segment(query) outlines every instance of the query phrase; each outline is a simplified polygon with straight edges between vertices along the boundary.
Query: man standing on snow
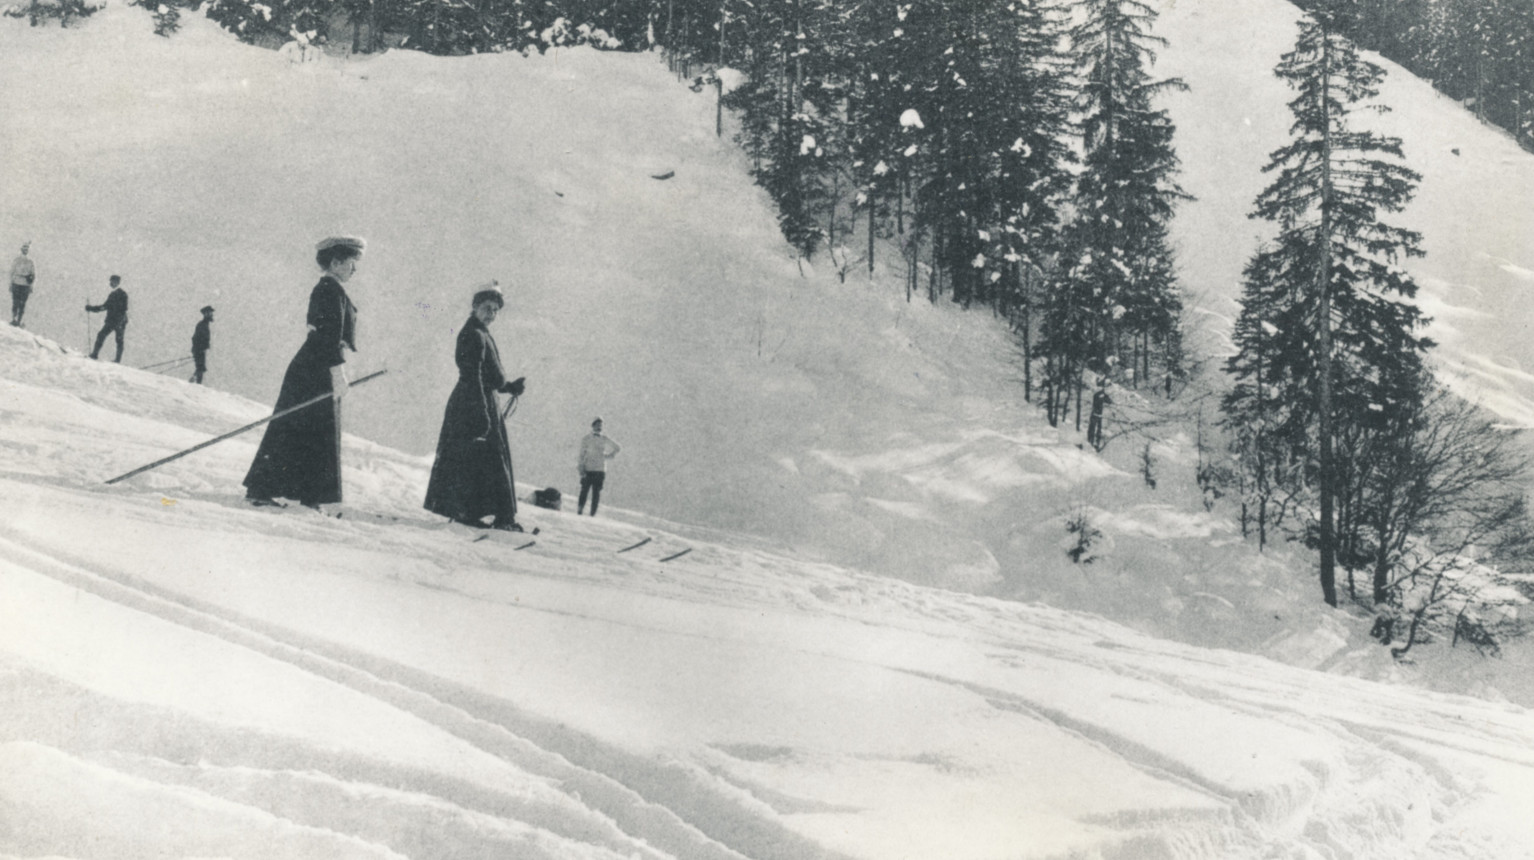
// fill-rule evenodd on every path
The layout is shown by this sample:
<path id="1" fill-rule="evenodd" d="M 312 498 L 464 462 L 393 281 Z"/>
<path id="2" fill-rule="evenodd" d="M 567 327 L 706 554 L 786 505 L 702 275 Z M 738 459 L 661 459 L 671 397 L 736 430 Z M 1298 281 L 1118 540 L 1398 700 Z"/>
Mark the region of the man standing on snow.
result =
<path id="1" fill-rule="evenodd" d="M 206 354 L 211 345 L 210 325 L 214 320 L 214 307 L 205 305 L 201 310 L 202 318 L 196 326 L 192 340 L 192 353 L 195 365 L 194 373 L 189 381 L 194 384 L 202 384 L 204 374 L 206 370 Z"/>
<path id="2" fill-rule="evenodd" d="M 580 475 L 580 489 L 577 515 L 583 513 L 589 491 L 591 500 L 591 515 L 595 517 L 605 478 L 605 461 L 617 455 L 622 450 L 616 442 L 602 435 L 603 420 L 599 417 L 592 422 L 592 432 L 581 440 L 578 458 L 578 471 Z"/>
<path id="3" fill-rule="evenodd" d="M 109 279 L 112 290 L 102 305 L 86 305 L 87 312 L 106 312 L 105 322 L 96 339 L 91 358 L 96 360 L 109 332 L 116 334 L 116 355 L 114 361 L 120 364 L 124 345 L 124 335 L 127 322 L 128 296 L 121 286 L 121 277 L 113 274 Z"/>
<path id="4" fill-rule="evenodd" d="M 1103 424 L 1106 407 L 1113 402 L 1108 390 L 1108 381 L 1106 377 L 1099 377 L 1091 403 L 1091 412 L 1088 425 L 1087 436 L 1087 441 L 1095 450 L 1100 452 L 1106 443 L 1103 432 Z"/>
<path id="5" fill-rule="evenodd" d="M 16 257 L 11 268 L 9 281 L 13 307 L 11 326 L 22 327 L 25 307 L 35 279 L 35 266 L 28 256 L 30 241 L 23 243 L 20 249 L 20 255 Z"/>

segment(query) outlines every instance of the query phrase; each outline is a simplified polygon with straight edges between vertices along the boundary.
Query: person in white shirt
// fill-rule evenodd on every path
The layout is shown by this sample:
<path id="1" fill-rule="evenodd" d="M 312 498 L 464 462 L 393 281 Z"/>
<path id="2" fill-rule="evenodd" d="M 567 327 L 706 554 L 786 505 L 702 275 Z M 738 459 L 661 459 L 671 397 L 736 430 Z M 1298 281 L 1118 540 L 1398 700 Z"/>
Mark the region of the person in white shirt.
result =
<path id="1" fill-rule="evenodd" d="M 578 502 L 578 515 L 583 514 L 589 491 L 591 502 L 591 515 L 595 517 L 605 479 L 605 463 L 620 452 L 621 448 L 616 442 L 602 435 L 603 420 L 599 417 L 592 422 L 592 432 L 581 440 L 578 458 L 578 469 L 580 476 L 580 492 Z"/>
<path id="2" fill-rule="evenodd" d="M 11 326 L 22 327 L 25 307 L 35 279 L 35 267 L 33 261 L 27 256 L 31 242 L 24 242 L 20 250 L 20 255 L 16 257 L 11 268 L 9 281 L 13 307 Z"/>

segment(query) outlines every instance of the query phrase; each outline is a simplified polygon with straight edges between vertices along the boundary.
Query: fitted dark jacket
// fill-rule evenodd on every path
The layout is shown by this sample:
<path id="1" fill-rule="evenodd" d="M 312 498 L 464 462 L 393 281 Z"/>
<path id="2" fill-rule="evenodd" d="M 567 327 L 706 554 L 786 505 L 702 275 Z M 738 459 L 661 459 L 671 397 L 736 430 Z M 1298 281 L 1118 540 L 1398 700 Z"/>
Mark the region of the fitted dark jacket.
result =
<path id="1" fill-rule="evenodd" d="M 342 502 L 340 454 L 340 403 L 329 397 L 269 423 L 244 483 L 250 496 L 270 498 L 283 497 L 314 504 Z M 312 289 L 306 319 L 310 332 L 287 369 L 273 413 L 280 412 L 313 398 L 333 392 L 330 368 L 344 362 L 344 350 L 355 348 L 356 309 L 338 281 L 327 275 Z"/>
<path id="2" fill-rule="evenodd" d="M 497 393 L 510 391 L 494 338 L 478 318 L 470 316 L 457 337 L 454 357 L 460 376 L 447 402 L 424 507 L 432 512 L 455 519 L 479 519 L 489 514 L 507 520 L 514 516 L 516 508 L 513 471 L 508 439 L 499 411 Z"/>
<path id="3" fill-rule="evenodd" d="M 192 349 L 193 353 L 204 353 L 210 349 L 211 341 L 210 322 L 205 318 L 197 323 L 192 340 Z"/>
<path id="4" fill-rule="evenodd" d="M 104 326 L 110 329 L 127 322 L 128 295 L 120 286 L 113 289 L 102 305 L 88 305 L 87 310 L 94 312 L 106 311 Z"/>

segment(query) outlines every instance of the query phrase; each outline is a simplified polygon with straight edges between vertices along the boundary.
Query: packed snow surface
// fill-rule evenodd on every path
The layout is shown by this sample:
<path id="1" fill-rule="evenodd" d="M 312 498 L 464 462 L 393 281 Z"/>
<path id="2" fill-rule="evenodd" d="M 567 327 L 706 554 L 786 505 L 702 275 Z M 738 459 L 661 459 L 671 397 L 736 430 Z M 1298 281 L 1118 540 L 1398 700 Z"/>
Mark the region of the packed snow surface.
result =
<path id="1" fill-rule="evenodd" d="M 202 439 L 199 424 L 239 425 L 263 409 L 237 396 L 90 360 L 10 327 L 0 331 L 8 469 L 0 482 L 8 513 L 0 534 L 0 852 L 18 856 L 897 858 L 1390 856 L 1395 857 L 1533 857 L 1534 719 L 1522 708 L 1303 670 L 1252 656 L 1163 642 L 1092 616 L 925 587 L 806 561 L 618 509 L 596 519 L 526 507 L 521 520 L 539 535 L 474 532 L 419 511 L 426 461 L 348 437 L 346 485 L 368 503 L 332 511 L 251 509 L 232 491 L 255 447 L 244 437 L 107 488 L 100 466 Z"/>
<path id="2" fill-rule="evenodd" d="M 29 238 L 39 274 L 25 329 L 0 329 L 0 857 L 1037 858 L 1513 858 L 1534 856 L 1534 718 L 1519 705 L 1413 689 L 1349 614 L 1319 609 L 1302 554 L 1253 552 L 1221 508 L 1206 511 L 1189 485 L 1190 441 L 1172 433 L 1152 446 L 1162 489 L 1149 488 L 1126 441 L 1097 457 L 1020 400 L 1006 332 L 944 303 L 906 302 L 888 253 L 839 277 L 827 261 L 795 262 L 734 146 L 713 136 L 713 96 L 680 86 L 655 57 L 578 51 L 442 59 L 404 52 L 310 61 L 240 45 L 200 18 L 161 40 L 143 10 L 116 4 L 67 32 L 0 17 L 0 260 Z M 1534 270 L 1526 205 L 1534 161 L 1421 85 L 1392 76 L 1393 126 L 1424 154 L 1424 199 L 1406 217 L 1427 235 L 1430 258 L 1416 264 L 1456 377 L 1515 421 L 1531 401 L 1521 330 L 1497 305 Z M 1229 316 L 1262 160 L 1283 137 L 1285 93 L 1267 71 L 1292 39 L 1293 10 L 1282 2 L 1166 2 L 1164 67 L 1195 87 L 1174 101 L 1192 203 L 1178 221 L 1186 276 L 1207 317 Z M 363 312 L 353 372 L 391 371 L 346 399 L 345 502 L 329 513 L 247 508 L 239 484 L 259 436 L 245 435 L 110 487 L 103 480 L 269 414 L 284 365 L 300 341 L 315 239 L 340 232 L 366 235 L 370 248 L 350 289 Z M 453 380 L 452 344 L 474 286 L 496 277 L 511 303 L 495 329 L 509 370 L 529 384 L 510 426 L 521 487 L 573 485 L 575 444 L 596 414 L 622 445 L 598 519 L 524 506 L 525 535 L 475 533 L 419 509 L 442 407 Z M 99 302 L 114 272 L 133 296 L 126 367 L 86 360 L 84 301 Z M 134 368 L 183 354 L 203 303 L 219 308 L 207 388 Z M 1064 521 L 1083 515 L 1104 533 L 1087 565 L 1066 560 Z M 1482 670 L 1465 671 L 1444 689 L 1475 689 Z"/>

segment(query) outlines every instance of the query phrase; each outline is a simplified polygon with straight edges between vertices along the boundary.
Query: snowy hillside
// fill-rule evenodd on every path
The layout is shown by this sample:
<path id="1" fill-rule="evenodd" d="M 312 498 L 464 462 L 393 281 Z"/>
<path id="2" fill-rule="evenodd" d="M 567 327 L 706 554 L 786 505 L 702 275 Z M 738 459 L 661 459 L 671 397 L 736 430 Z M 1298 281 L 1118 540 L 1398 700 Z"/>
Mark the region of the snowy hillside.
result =
<path id="1" fill-rule="evenodd" d="M 8 18 L 0 109 L 10 181 L 0 184 L 0 236 L 8 246 L 30 237 L 39 272 L 29 328 L 78 347 L 85 343 L 84 301 L 102 299 L 108 274 L 122 273 L 134 307 L 126 361 L 143 365 L 184 354 L 200 305 L 218 306 L 210 384 L 268 403 L 302 334 L 302 304 L 316 277 L 311 250 L 316 237 L 345 230 L 366 235 L 371 248 L 351 291 L 362 312 L 356 368 L 391 367 L 389 380 L 349 404 L 349 430 L 412 453 L 430 454 L 455 372 L 450 350 L 474 284 L 497 277 L 512 297 L 498 334 L 510 370 L 529 381 L 511 430 L 520 479 L 571 489 L 575 444 L 597 414 L 626 449 L 609 488 L 612 500 L 681 521 L 753 533 L 857 563 L 879 564 L 924 581 L 994 582 L 997 568 L 980 541 L 927 526 L 929 494 L 881 464 L 887 486 L 873 493 L 831 461 L 876 447 L 917 451 L 933 442 L 962 451 L 977 426 L 996 455 L 1011 457 L 1020 446 L 996 437 L 1037 421 L 1015 398 L 1008 339 L 951 308 L 905 303 L 900 293 L 798 266 L 781 241 L 768 200 L 751 185 L 735 145 L 715 138 L 713 94 L 692 94 L 653 57 L 563 50 L 545 57 L 481 56 L 448 63 L 410 52 L 308 63 L 235 43 L 203 19 L 170 40 L 144 40 L 140 14 L 113 5 L 77 31 L 31 31 Z"/>
<path id="2" fill-rule="evenodd" d="M 261 409 L 234 396 L 68 355 L 50 341 L 0 329 L 4 522 L 0 527 L 0 856 L 131 857 L 967 858 L 1534 857 L 1534 716 L 1520 708 L 1391 687 L 1150 639 L 1105 621 L 1048 608 L 934 590 L 785 557 L 722 537 L 709 540 L 623 510 L 595 519 L 533 509 L 522 517 L 538 536 L 475 533 L 418 511 L 427 463 L 349 438 L 345 480 L 371 503 L 332 519 L 304 510 L 249 509 L 231 492 L 255 446 L 243 438 L 107 489 L 100 484 L 101 464 L 202 438 L 199 423 L 237 424 Z"/>
<path id="3" fill-rule="evenodd" d="M 946 304 L 905 303 L 897 270 L 847 276 L 795 263 L 735 147 L 714 137 L 712 93 L 690 93 L 654 57 L 575 51 L 444 59 L 404 52 L 312 62 L 240 45 L 203 19 L 162 40 L 143 11 L 116 3 L 68 32 L 0 17 L 0 262 L 30 238 L 39 278 L 24 330 L 0 332 L 0 856 L 501 857 L 1534 857 L 1534 718 L 1498 696 L 1534 704 L 1527 652 L 1497 662 L 1442 648 L 1403 668 L 1366 637 L 1367 621 L 1320 606 L 1304 553 L 1254 553 L 1221 507 L 1206 513 L 1191 485 L 1191 439 L 1174 427 L 1150 448 L 1157 488 L 1140 476 L 1140 441 L 1120 436 L 1099 459 L 1019 399 L 1012 345 L 1001 328 Z M 1517 424 L 1534 414 L 1525 339 L 1507 304 L 1534 276 L 1533 160 L 1425 87 L 1393 74 L 1385 95 L 1397 111 L 1382 120 L 1428 177 L 1407 222 L 1427 234 L 1428 259 L 1415 264 L 1455 378 Z M 1191 203 L 1176 222 L 1185 279 L 1218 334 L 1260 225 L 1245 220 L 1266 153 L 1284 139 L 1287 94 L 1268 70 L 1292 40 L 1294 9 L 1276 0 L 1165 2 L 1163 68 L 1194 87 L 1173 100 Z M 345 230 L 371 243 L 352 291 L 362 315 L 354 374 L 387 366 L 391 373 L 347 399 L 346 493 L 340 519 L 244 507 L 239 483 L 259 437 L 242 437 L 110 488 L 102 480 L 268 414 L 285 364 L 300 341 L 315 238 Z M 530 380 L 510 432 L 522 487 L 574 487 L 574 444 L 596 414 L 621 443 L 599 520 L 525 509 L 537 543 L 469 534 L 419 509 L 453 370 L 450 350 L 474 286 L 496 277 L 512 298 L 495 331 L 509 370 Z M 184 355 L 201 304 L 218 306 L 208 387 L 84 359 L 85 300 L 100 301 L 114 272 L 133 296 L 126 365 Z M 1068 561 L 1066 521 L 1081 516 L 1103 532 L 1086 565 Z M 1411 690 L 1403 681 L 1480 694 L 1492 703 Z"/>
<path id="4" fill-rule="evenodd" d="M 1079 434 L 1052 430 L 1018 395 L 1015 347 L 1001 328 L 945 303 L 905 302 L 896 271 L 847 278 L 794 263 L 740 152 L 714 136 L 712 95 L 681 87 L 654 57 L 572 50 L 541 57 L 484 56 L 445 61 L 407 52 L 310 62 L 237 44 L 206 20 L 193 19 L 171 40 L 149 37 L 140 12 L 116 4 L 68 32 L 0 20 L 4 162 L 12 172 L 0 186 L 0 243 L 31 241 L 39 273 L 28 328 L 78 348 L 86 344 L 85 300 L 101 301 L 107 274 L 122 273 L 133 303 L 126 361 L 142 366 L 184 354 L 201 305 L 218 307 L 208 383 L 268 405 L 302 332 L 302 304 L 314 279 L 313 240 L 340 230 L 366 234 L 371 249 L 350 289 L 361 309 L 357 372 L 388 365 L 391 374 L 347 402 L 347 430 L 382 444 L 429 456 L 454 372 L 449 351 L 474 284 L 498 277 L 512 297 L 497 333 L 509 370 L 530 380 L 510 430 L 520 480 L 573 490 L 575 442 L 597 414 L 624 448 L 607 488 L 608 502 L 677 522 L 756 536 L 789 552 L 923 583 L 1102 611 L 1142 630 L 1191 642 L 1267 652 L 1311 665 L 1352 663 L 1346 633 L 1314 607 L 1310 585 L 1280 557 L 1253 558 L 1226 517 L 1198 512 L 1185 438 L 1155 448 L 1162 490 L 1146 489 L 1127 441 L 1112 449 L 1113 463 L 1082 454 Z M 1071 564 L 1061 548 L 1067 520 L 1085 512 L 1106 535 L 1090 568 Z M 122 452 L 101 465 L 115 474 L 149 460 Z M 1381 654 L 1372 654 L 1354 671 L 1378 675 Z M 372 504 L 358 487 L 350 501 Z"/>
<path id="5" fill-rule="evenodd" d="M 1534 344 L 1523 316 L 1534 276 L 1534 161 L 1499 129 L 1482 124 L 1460 106 L 1389 61 L 1370 56 L 1388 71 L 1379 99 L 1391 112 L 1358 117 L 1361 126 L 1401 138 L 1408 165 L 1424 176 L 1415 200 L 1396 222 L 1423 234 L 1426 257 L 1406 265 L 1420 284 L 1422 306 L 1436 320 L 1430 334 L 1441 346 L 1434 352 L 1444 375 L 1466 396 L 1489 407 L 1516 427 L 1534 427 Z M 1164 2 L 1158 31 L 1171 42 L 1162 54 L 1157 73 L 1186 79 L 1190 91 L 1169 96 L 1188 191 L 1200 199 L 1181 209 L 1175 227 L 1182 251 L 1179 259 L 1191 292 L 1205 300 L 1205 311 L 1221 315 L 1224 330 L 1234 317 L 1241 270 L 1264 234 L 1264 222 L 1247 220 L 1257 193 L 1273 178 L 1260 172 L 1270 153 L 1286 141 L 1292 116 L 1285 106 L 1294 94 L 1270 71 L 1293 46 L 1299 12 L 1284 0 Z"/>

